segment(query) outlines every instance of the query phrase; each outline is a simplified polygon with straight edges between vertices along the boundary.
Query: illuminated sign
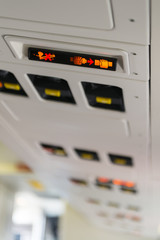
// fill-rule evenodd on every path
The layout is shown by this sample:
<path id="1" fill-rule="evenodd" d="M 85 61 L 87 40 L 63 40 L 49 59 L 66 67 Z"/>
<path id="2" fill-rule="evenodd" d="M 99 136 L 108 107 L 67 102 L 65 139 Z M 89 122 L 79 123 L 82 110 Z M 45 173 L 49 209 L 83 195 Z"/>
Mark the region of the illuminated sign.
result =
<path id="1" fill-rule="evenodd" d="M 110 179 L 103 177 L 98 177 L 96 180 L 95 184 L 97 187 L 111 189 L 112 188 L 111 183 L 112 185 L 112 181 Z"/>
<path id="2" fill-rule="evenodd" d="M 123 186 L 128 188 L 132 188 L 135 187 L 135 183 L 133 182 L 128 182 L 117 179 L 113 179 L 115 180 L 112 180 L 112 183 L 115 185 Z"/>
<path id="3" fill-rule="evenodd" d="M 116 69 L 117 59 L 115 58 L 100 56 L 91 55 L 78 53 L 69 52 L 65 52 L 61 51 L 35 48 L 29 48 L 28 51 L 28 56 L 29 60 L 40 61 L 44 62 L 57 63 L 61 64 L 72 65 L 90 68 L 101 69 L 105 70 L 116 71 Z"/>
<path id="4" fill-rule="evenodd" d="M 98 180 L 97 181 L 100 183 L 108 183 L 110 180 L 108 178 L 100 177 L 96 179 Z"/>

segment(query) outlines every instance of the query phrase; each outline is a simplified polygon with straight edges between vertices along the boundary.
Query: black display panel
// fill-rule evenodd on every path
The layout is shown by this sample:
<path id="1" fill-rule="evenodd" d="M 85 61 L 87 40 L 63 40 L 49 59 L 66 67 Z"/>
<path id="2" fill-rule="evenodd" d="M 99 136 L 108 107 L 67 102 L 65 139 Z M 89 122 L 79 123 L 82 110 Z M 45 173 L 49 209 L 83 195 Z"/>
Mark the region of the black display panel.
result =
<path id="1" fill-rule="evenodd" d="M 105 70 L 116 71 L 116 69 L 117 59 L 115 58 L 100 56 L 91 55 L 78 53 L 68 52 L 54 50 L 35 48 L 28 48 L 28 59 L 31 60 L 44 62 L 57 63 L 61 64 L 78 66 L 83 67 L 99 69 Z"/>

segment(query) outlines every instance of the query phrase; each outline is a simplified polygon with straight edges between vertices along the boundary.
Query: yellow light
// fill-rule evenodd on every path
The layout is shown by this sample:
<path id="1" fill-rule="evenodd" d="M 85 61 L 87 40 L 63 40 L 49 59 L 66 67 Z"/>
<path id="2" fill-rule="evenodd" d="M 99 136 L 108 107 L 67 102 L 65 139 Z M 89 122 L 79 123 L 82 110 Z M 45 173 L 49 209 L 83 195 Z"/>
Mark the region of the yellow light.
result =
<path id="1" fill-rule="evenodd" d="M 124 165 L 126 164 L 126 160 L 125 159 L 117 158 L 113 161 L 117 164 Z"/>
<path id="2" fill-rule="evenodd" d="M 19 84 L 9 83 L 4 83 L 5 88 L 7 89 L 19 91 L 21 88 Z"/>
<path id="3" fill-rule="evenodd" d="M 96 102 L 104 104 L 110 104 L 108 105 L 112 104 L 112 99 L 111 98 L 97 97 L 96 98 Z"/>
<path id="4" fill-rule="evenodd" d="M 81 157 L 85 159 L 92 160 L 93 159 L 93 155 L 91 154 L 83 153 L 82 152 Z"/>
<path id="5" fill-rule="evenodd" d="M 44 190 L 44 186 L 38 181 L 34 180 L 30 180 L 32 181 L 29 181 L 29 184 L 34 188 L 37 190 L 41 191 Z"/>
<path id="6" fill-rule="evenodd" d="M 59 97 L 61 96 L 61 91 L 60 90 L 48 89 L 46 88 L 45 90 L 45 94 L 50 96 Z"/>
<path id="7" fill-rule="evenodd" d="M 56 155 L 62 155 L 62 156 L 66 155 L 64 151 L 65 150 L 56 149 L 55 152 Z"/>

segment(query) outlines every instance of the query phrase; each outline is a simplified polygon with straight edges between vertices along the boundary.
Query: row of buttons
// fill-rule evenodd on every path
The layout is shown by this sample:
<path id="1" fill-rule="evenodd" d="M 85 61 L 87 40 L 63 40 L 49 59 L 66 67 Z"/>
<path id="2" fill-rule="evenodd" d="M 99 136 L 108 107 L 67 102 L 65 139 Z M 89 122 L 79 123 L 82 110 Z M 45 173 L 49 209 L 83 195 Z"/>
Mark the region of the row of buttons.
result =
<path id="1" fill-rule="evenodd" d="M 118 208 L 117 209 L 121 207 L 120 204 L 121 203 L 110 201 L 106 204 L 104 204 L 111 208 L 116 208 L 114 209 Z M 88 198 L 86 201 L 87 203 L 95 205 L 101 205 L 101 204 L 100 200 L 93 198 Z M 133 211 L 137 212 L 141 210 L 140 209 L 138 206 L 134 205 L 128 205 L 125 209 L 129 211 Z"/>
<path id="2" fill-rule="evenodd" d="M 104 189 L 109 189 L 109 190 L 113 189 L 113 186 L 119 186 L 120 191 L 123 192 L 136 194 L 137 192 L 136 186 L 134 182 L 130 182 L 117 179 L 112 179 L 101 177 L 97 177 L 94 183 L 94 184 L 96 187 Z M 75 178 L 70 178 L 70 180 L 73 184 L 81 186 L 87 186 L 88 184 L 87 180 Z"/>
<path id="3" fill-rule="evenodd" d="M 112 154 L 108 154 L 109 157 L 111 162 L 114 164 L 121 166 L 133 166 L 133 161 L 131 157 L 127 156 L 116 155 Z M 100 159 L 98 153 L 94 151 L 92 151 L 81 149 L 76 149 L 78 148 L 74 149 L 77 154 L 80 158 L 84 160 L 95 161 L 100 161 Z M 58 146 L 47 144 L 41 143 L 42 148 L 48 153 L 52 155 L 59 156 L 67 156 L 67 153 L 65 149 L 60 146 Z"/>
<path id="4" fill-rule="evenodd" d="M 141 221 L 141 217 L 135 215 L 131 215 L 123 213 L 118 213 L 114 215 L 114 219 L 115 218 L 119 220 L 126 220 L 124 219 L 130 220 L 136 222 L 140 222 Z M 103 211 L 101 211 L 96 214 L 100 217 L 105 217 L 103 218 L 109 217 L 109 214 Z"/>
<path id="5" fill-rule="evenodd" d="M 86 95 L 89 105 L 96 108 L 100 108 L 120 111 L 124 112 L 125 110 L 122 89 L 118 87 L 114 86 L 100 84 L 94 83 L 82 82 L 82 86 Z M 46 100 L 76 104 L 76 103 L 69 86 L 66 80 L 58 78 L 29 74 L 28 75 L 29 78 L 41 97 Z M 27 95 L 19 83 L 14 75 L 10 72 L 5 71 L 0 69 L 0 90 L 1 92 L 24 96 L 28 96 Z"/>

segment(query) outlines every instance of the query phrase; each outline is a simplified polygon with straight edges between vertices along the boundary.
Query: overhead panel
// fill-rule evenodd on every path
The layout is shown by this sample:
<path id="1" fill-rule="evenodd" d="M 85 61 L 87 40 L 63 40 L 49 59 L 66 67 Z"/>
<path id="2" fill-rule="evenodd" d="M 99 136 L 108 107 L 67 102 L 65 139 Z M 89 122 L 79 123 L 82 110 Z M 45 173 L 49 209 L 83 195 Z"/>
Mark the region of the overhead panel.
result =
<path id="1" fill-rule="evenodd" d="M 17 37 L 10 35 L 8 35 L 4 37 L 6 44 L 4 47 L 8 49 L 8 45 L 11 51 L 8 57 L 11 62 L 23 63 L 24 64 L 44 67 L 51 68 L 67 70 L 71 70 L 76 72 L 93 73 L 100 75 L 104 75 L 115 76 L 119 78 L 123 78 L 136 79 L 142 81 L 149 81 L 149 50 L 148 46 L 140 46 L 128 44 L 113 42 L 108 42 L 104 44 L 99 43 L 101 47 L 97 47 L 97 43 L 91 44 L 90 46 L 90 41 L 85 40 L 85 44 L 71 44 L 68 42 L 68 38 L 63 37 L 63 41 L 59 39 L 59 41 L 52 41 L 40 39 L 25 37 Z M 35 51 L 31 53 L 31 49 Z M 58 56 L 54 54 L 57 52 Z M 4 59 L 5 53 L 2 59 Z"/>
<path id="2" fill-rule="evenodd" d="M 147 45 L 149 42 L 149 0 L 141 0 L 141 4 L 138 0 L 103 0 L 99 1 L 95 0 L 84 0 L 80 1 L 70 0 L 69 1 L 63 0 L 55 1 L 57 0 L 37 1 L 37 0 L 31 3 L 24 1 L 17 0 L 13 3 L 8 0 L 1 5 L 0 14 L 1 20 L 0 27 L 9 27 L 13 29 L 18 29 L 38 32 L 52 34 L 58 34 L 62 35 L 62 33 L 69 36 L 81 37 L 93 39 L 121 41 L 122 42 L 127 42 Z"/>
<path id="3" fill-rule="evenodd" d="M 107 173 L 117 177 L 123 177 L 124 173 L 128 176 L 132 176 L 132 180 L 136 181 L 137 175 L 141 176 L 141 172 L 146 161 L 146 148 L 148 132 L 147 125 L 148 127 L 148 83 L 143 81 L 134 81 L 125 79 L 76 72 L 72 71 L 65 71 L 61 65 L 61 70 L 40 68 L 35 66 L 24 65 L 19 68 L 19 64 L 5 63 L 1 63 L 1 67 L 13 73 L 26 91 L 29 97 L 25 98 L 14 97 L 8 94 L 1 93 L 0 98 L 1 106 L 0 104 L 1 113 L 8 123 L 18 132 L 20 136 L 26 140 L 30 148 L 39 156 L 40 166 L 44 161 L 47 168 L 51 169 L 50 163 L 53 166 L 63 167 L 63 169 L 75 169 L 83 167 L 83 171 L 86 171 L 86 165 L 93 172 L 99 173 L 99 175 Z M 109 154 L 120 156 L 127 156 L 133 159 L 133 166 L 131 167 L 113 164 L 109 158 Z M 76 104 L 59 100 L 63 95 L 61 79 L 67 82 Z M 50 154 L 42 149 L 42 144 L 50 146 L 56 146 L 62 148 L 68 154 L 65 157 L 60 155 L 56 157 L 52 154 Z M 75 149 L 83 150 L 85 158 L 91 156 L 88 152 L 96 152 L 99 157 L 99 161 L 82 161 L 75 151 Z M 83 89 L 83 83 L 93 86 L 92 94 L 95 102 L 98 97 L 97 107 L 90 105 L 87 98 L 91 96 Z M 124 106 L 123 111 L 117 110 L 117 106 Z M 117 89 L 122 91 L 120 96 L 115 94 Z M 49 90 L 52 95 L 46 95 L 45 89 Z M 100 90 L 94 89 L 95 85 L 101 86 Z M 22 106 L 26 110 L 22 111 Z M 108 89 L 103 92 L 104 88 Z"/>
<path id="4" fill-rule="evenodd" d="M 16 149 L 24 158 L 38 175 L 39 182 L 35 179 L 26 179 L 34 187 L 45 193 L 57 191 L 79 209 L 98 224 L 104 227 L 104 219 L 107 223 L 106 228 L 125 232 L 136 233 L 147 236 L 154 236 L 155 225 L 148 233 L 149 222 L 148 217 L 153 217 L 144 201 L 152 201 L 151 197 L 152 186 L 147 181 L 149 154 L 149 86 L 150 74 L 149 70 L 150 30 L 149 0 L 108 0 L 96 1 L 54 0 L 27 2 L 23 0 L 12 3 L 7 0 L 2 5 L 0 11 L 0 73 L 6 73 L 11 76 L 10 80 L 0 77 L 0 116 L 1 138 Z M 17 92 L 22 89 L 26 95 L 10 94 L 10 90 Z M 6 138 L 10 133 L 12 141 Z M 11 81 L 14 75 L 16 82 Z M 113 222 L 113 228 L 108 223 Z M 6 88 L 8 92 L 1 90 Z M 137 209 L 142 209 L 139 213 Z M 122 226 L 125 222 L 126 226 Z"/>
<path id="5" fill-rule="evenodd" d="M 98 1 L 94 0 L 86 0 L 88 1 L 83 0 L 79 1 L 69 0 L 70 1 L 59 0 L 58 2 L 55 0 L 48 0 L 45 3 L 43 0 L 32 2 L 32 7 L 28 2 L 24 1 L 16 0 L 12 6 L 9 0 L 7 0 L 2 6 L 0 13 L 0 17 L 7 17 L 12 19 L 16 19 L 34 22 L 46 23 L 51 24 L 55 24 L 59 25 L 80 27 L 81 28 L 110 30 L 114 27 L 113 20 L 111 5 L 110 0 L 103 0 L 99 3 Z M 38 2 L 38 8 L 36 7 Z M 18 7 L 18 13 L 17 10 L 17 5 Z"/>

